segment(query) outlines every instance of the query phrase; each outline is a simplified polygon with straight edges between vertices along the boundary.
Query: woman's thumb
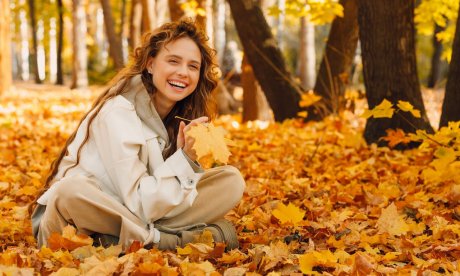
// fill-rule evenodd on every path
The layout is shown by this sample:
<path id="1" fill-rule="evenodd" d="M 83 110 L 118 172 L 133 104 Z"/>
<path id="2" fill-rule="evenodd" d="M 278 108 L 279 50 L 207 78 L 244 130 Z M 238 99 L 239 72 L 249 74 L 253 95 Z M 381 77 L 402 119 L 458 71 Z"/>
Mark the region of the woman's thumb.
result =
<path id="1" fill-rule="evenodd" d="M 179 125 L 178 138 L 177 136 L 178 147 L 183 147 L 185 140 L 184 142 L 185 138 L 184 133 L 185 124 L 182 120 Z"/>

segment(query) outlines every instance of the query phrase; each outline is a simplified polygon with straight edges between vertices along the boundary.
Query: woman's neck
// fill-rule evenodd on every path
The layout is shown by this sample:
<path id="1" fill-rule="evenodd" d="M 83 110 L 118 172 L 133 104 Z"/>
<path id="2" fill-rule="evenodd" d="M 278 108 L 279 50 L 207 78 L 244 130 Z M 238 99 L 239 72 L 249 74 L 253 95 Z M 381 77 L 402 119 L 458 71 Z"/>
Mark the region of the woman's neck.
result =
<path id="1" fill-rule="evenodd" d="M 175 104 L 167 101 L 162 101 L 161 98 L 157 97 L 155 97 L 156 94 L 154 93 L 151 97 L 155 108 L 158 114 L 163 121 L 165 117 L 166 117 L 173 108 Z"/>

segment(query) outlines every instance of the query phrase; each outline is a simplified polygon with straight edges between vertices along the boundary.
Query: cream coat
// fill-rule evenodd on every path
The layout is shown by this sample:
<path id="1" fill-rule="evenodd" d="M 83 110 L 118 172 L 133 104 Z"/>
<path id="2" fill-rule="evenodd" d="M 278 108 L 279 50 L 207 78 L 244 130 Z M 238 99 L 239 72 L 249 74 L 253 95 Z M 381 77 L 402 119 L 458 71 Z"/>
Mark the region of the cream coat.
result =
<path id="1" fill-rule="evenodd" d="M 165 219 L 176 216 L 190 207 L 194 201 L 197 195 L 196 185 L 202 175 L 203 170 L 184 155 L 181 148 L 164 161 L 162 152 L 168 143 L 168 137 L 165 128 L 150 99 L 139 76 L 135 76 L 131 81 L 125 93 L 108 100 L 94 120 L 90 128 L 89 139 L 80 152 L 80 163 L 70 170 L 63 176 L 64 171 L 75 164 L 78 149 L 85 137 L 89 116 L 84 120 L 79 128 L 75 140 L 68 146 L 68 155 L 62 160 L 54 183 L 48 191 L 39 198 L 38 203 L 45 206 L 63 178 L 76 175 L 83 175 L 97 178 L 101 186 L 99 188 L 125 206 L 134 214 L 148 224 L 153 226 L 153 222 L 161 218 Z"/>

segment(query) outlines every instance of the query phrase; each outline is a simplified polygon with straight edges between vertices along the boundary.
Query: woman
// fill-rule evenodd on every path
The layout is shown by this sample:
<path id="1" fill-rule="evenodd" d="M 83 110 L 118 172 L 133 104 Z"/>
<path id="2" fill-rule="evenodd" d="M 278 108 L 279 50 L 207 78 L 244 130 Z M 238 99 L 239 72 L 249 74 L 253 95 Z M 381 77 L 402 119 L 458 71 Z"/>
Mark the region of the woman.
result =
<path id="1" fill-rule="evenodd" d="M 207 122 L 210 115 L 208 100 L 217 83 L 217 69 L 214 59 L 215 53 L 207 44 L 207 38 L 190 20 L 175 23 L 167 23 L 152 33 L 146 35 L 143 44 L 134 51 L 133 62 L 116 76 L 112 86 L 99 97 L 69 139 L 57 160 L 53 162 L 46 185 L 49 189 L 37 200 L 38 204 L 32 217 L 33 229 L 39 246 L 45 245 L 52 232 L 60 232 L 68 224 L 74 225 L 80 233 L 91 235 L 102 245 L 120 243 L 125 250 L 135 240 L 163 249 L 173 249 L 193 241 L 193 237 L 206 229 L 212 232 L 215 242 L 226 242 L 228 249 L 238 247 L 238 241 L 234 227 L 222 217 L 238 203 L 242 196 L 245 184 L 238 170 L 230 165 L 203 171 L 196 160 L 197 156 L 192 148 L 194 140 L 186 134 L 191 126 Z M 175 116 L 190 119 L 191 123 L 187 125 Z"/>

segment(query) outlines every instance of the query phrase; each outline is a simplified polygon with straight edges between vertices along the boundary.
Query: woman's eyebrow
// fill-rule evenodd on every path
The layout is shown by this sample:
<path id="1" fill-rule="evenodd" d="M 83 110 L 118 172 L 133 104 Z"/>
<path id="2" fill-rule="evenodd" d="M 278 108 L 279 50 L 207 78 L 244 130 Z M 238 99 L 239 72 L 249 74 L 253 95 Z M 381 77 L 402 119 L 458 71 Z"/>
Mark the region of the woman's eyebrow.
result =
<path id="1" fill-rule="evenodd" d="M 182 60 L 184 58 L 178 55 L 170 54 L 171 55 L 166 55 L 167 58 L 172 58 L 170 57 L 180 59 Z M 201 62 L 196 60 L 191 60 L 191 62 L 196 64 L 201 65 Z"/>

